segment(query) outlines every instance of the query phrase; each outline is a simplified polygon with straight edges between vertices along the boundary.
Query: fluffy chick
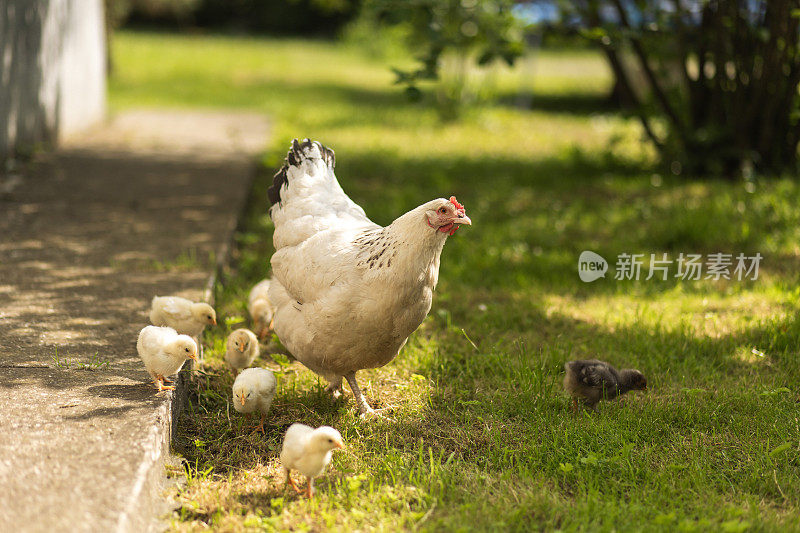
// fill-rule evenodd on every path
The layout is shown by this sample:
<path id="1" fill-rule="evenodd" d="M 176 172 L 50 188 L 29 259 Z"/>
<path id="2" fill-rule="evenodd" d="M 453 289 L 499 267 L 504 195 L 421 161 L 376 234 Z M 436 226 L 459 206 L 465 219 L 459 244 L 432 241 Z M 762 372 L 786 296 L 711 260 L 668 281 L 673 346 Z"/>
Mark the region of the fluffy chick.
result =
<path id="1" fill-rule="evenodd" d="M 254 329 L 258 334 L 259 338 L 263 340 L 269 333 L 272 329 L 275 309 L 268 296 L 268 292 L 270 285 L 270 279 L 264 279 L 253 287 L 249 295 L 248 304 L 248 311 L 253 321 Z"/>
<path id="2" fill-rule="evenodd" d="M 565 389 L 572 397 L 573 409 L 578 409 L 578 398 L 588 407 L 595 409 L 597 404 L 601 400 L 612 400 L 632 390 L 647 390 L 647 381 L 640 371 L 633 369 L 624 369 L 619 371 L 609 364 L 599 360 L 593 359 L 567 362 L 564 367 L 566 372 L 563 384 Z"/>
<path id="3" fill-rule="evenodd" d="M 307 478 L 307 485 L 306 494 L 310 499 L 314 494 L 313 483 L 314 478 L 319 477 L 330 462 L 333 450 L 344 448 L 342 437 L 336 429 L 328 426 L 322 426 L 316 429 L 296 422 L 287 429 L 280 456 L 281 462 L 286 473 L 286 483 L 291 485 L 297 492 L 301 492 L 294 482 L 291 477 L 291 470 L 297 470 Z"/>
<path id="4" fill-rule="evenodd" d="M 174 386 L 165 386 L 164 382 L 172 383 L 165 377 L 178 372 L 186 359 L 197 359 L 197 344 L 190 336 L 178 334 L 174 329 L 167 327 L 147 326 L 140 331 L 137 342 L 137 352 L 144 363 L 147 371 L 160 391 L 165 390 L 174 390 Z"/>
<path id="5" fill-rule="evenodd" d="M 258 340 L 253 332 L 247 329 L 242 328 L 234 331 L 227 337 L 226 346 L 225 361 L 232 369 L 235 377 L 241 370 L 249 367 L 259 354 Z"/>
<path id="6" fill-rule="evenodd" d="M 254 426 L 264 434 L 264 417 L 269 411 L 276 392 L 277 383 L 273 374 L 270 370 L 262 368 L 248 368 L 241 372 L 234 382 L 232 389 L 234 407 L 237 412 L 248 414 L 258 410 L 261 416 L 259 425 Z"/>
<path id="7" fill-rule="evenodd" d="M 167 326 L 175 329 L 178 333 L 187 335 L 197 338 L 207 325 L 216 325 L 216 314 L 214 310 L 209 304 L 200 302 L 196 303 L 184 298 L 173 296 L 160 297 L 156 295 L 152 301 L 150 315 L 150 322 L 156 326 Z"/>

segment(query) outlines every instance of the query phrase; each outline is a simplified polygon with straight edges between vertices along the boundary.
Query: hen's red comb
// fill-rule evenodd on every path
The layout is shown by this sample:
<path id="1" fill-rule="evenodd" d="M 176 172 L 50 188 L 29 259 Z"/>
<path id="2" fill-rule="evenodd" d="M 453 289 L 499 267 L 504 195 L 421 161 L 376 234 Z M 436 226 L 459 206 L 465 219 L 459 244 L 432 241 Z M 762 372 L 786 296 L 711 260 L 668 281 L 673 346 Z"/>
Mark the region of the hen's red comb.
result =
<path id="1" fill-rule="evenodd" d="M 464 206 L 458 202 L 455 196 L 451 196 L 449 200 L 454 205 L 457 210 L 464 210 Z"/>

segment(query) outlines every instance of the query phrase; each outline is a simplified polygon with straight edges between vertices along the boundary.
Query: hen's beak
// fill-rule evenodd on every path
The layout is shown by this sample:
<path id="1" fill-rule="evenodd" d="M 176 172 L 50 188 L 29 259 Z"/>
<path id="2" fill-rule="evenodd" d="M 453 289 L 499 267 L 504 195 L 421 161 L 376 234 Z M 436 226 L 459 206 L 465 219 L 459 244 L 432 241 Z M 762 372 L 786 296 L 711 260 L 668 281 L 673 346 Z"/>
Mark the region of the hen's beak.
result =
<path id="1" fill-rule="evenodd" d="M 460 224 L 471 225 L 471 219 L 465 214 L 463 214 L 459 216 L 455 218 L 454 218 L 452 222 L 456 224 Z"/>

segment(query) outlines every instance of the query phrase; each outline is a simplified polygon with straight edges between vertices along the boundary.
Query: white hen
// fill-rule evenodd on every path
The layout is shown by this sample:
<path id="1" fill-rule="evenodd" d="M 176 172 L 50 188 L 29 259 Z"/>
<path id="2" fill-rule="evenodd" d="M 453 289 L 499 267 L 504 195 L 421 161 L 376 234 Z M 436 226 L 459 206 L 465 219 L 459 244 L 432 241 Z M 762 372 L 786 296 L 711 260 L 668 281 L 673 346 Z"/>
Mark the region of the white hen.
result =
<path id="1" fill-rule="evenodd" d="M 316 429 L 300 423 L 294 423 L 287 429 L 280 456 L 281 462 L 286 474 L 286 483 L 290 484 L 297 492 L 301 492 L 294 482 L 291 477 L 291 470 L 297 470 L 307 478 L 307 487 L 306 494 L 310 499 L 313 495 L 313 480 L 321 475 L 331 460 L 333 450 L 344 448 L 341 434 L 335 429 L 328 426 L 322 426 Z"/>
<path id="2" fill-rule="evenodd" d="M 259 349 L 258 340 L 252 331 L 242 328 L 234 331 L 227 337 L 226 346 L 225 361 L 231 368 L 235 375 L 242 370 L 249 367 L 259 354 Z"/>
<path id="3" fill-rule="evenodd" d="M 272 321 L 274 313 L 274 307 L 270 301 L 268 294 L 270 283 L 270 279 L 264 279 L 255 285 L 251 290 L 248 301 L 248 311 L 254 323 L 254 329 L 257 333 L 260 339 L 264 339 L 273 327 Z"/>
<path id="4" fill-rule="evenodd" d="M 172 382 L 165 377 L 177 373 L 186 359 L 196 359 L 197 353 L 197 345 L 191 337 L 179 334 L 173 329 L 168 327 L 146 326 L 140 331 L 137 342 L 137 351 L 145 365 L 146 369 L 160 391 L 165 390 L 173 390 L 174 386 L 165 386 L 163 382 Z"/>
<path id="5" fill-rule="evenodd" d="M 200 302 L 196 303 L 184 298 L 173 296 L 160 297 L 156 296 L 152 299 L 150 315 L 150 322 L 156 326 L 167 326 L 173 328 L 179 333 L 195 337 L 199 336 L 207 325 L 216 325 L 216 314 L 214 310 L 209 304 Z"/>
<path id="6" fill-rule="evenodd" d="M 334 176 L 334 153 L 317 142 L 294 140 L 283 168 L 276 175 L 269 191 L 270 214 L 275 225 L 274 240 L 276 251 L 271 260 L 273 276 L 268 295 L 275 307 L 274 328 L 281 341 L 296 359 L 330 382 L 329 392 L 338 392 L 345 377 L 348 381 L 362 415 L 374 412 L 359 389 L 355 376 L 357 370 L 382 366 L 393 360 L 410 335 L 422 322 L 431 308 L 432 294 L 438 279 L 440 255 L 448 236 L 453 235 L 461 224 L 472 224 L 455 197 L 430 201 L 397 218 L 390 226 L 382 227 L 369 220 L 362 209 L 344 193 Z"/>
<path id="7" fill-rule="evenodd" d="M 236 412 L 248 414 L 258 410 L 261 416 L 259 425 L 255 427 L 264 433 L 264 417 L 269 411 L 276 392 L 277 384 L 275 377 L 270 370 L 262 368 L 248 368 L 241 372 L 234 382 L 232 389 L 234 399 L 233 403 Z"/>

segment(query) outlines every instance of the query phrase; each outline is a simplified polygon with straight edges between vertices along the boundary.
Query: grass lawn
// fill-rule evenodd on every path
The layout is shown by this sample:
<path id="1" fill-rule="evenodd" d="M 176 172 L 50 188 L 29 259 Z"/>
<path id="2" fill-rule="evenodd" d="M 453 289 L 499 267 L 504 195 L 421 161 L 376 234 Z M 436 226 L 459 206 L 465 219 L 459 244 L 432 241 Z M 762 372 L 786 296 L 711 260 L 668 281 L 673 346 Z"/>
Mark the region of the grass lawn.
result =
<path id="1" fill-rule="evenodd" d="M 639 138 L 636 124 L 604 108 L 602 98 L 611 80 L 600 57 L 588 52 L 542 52 L 519 72 L 498 72 L 492 82 L 505 103 L 521 91 L 535 90 L 532 110 L 501 103 L 471 109 L 460 122 L 442 124 L 429 106 L 409 104 L 392 82 L 388 64 L 341 45 L 306 41 L 122 33 L 116 36 L 113 49 L 116 70 L 109 85 L 113 108 L 147 105 L 254 109 L 272 116 L 274 127 L 235 258 L 217 289 L 221 325 L 207 335 L 209 358 L 193 385 L 192 402 L 181 422 L 180 451 L 187 461 L 187 482 L 177 495 L 182 506 L 170 519 L 173 530 L 223 529 L 362 530 L 495 530 L 800 531 L 800 471 L 798 274 L 800 263 L 800 187 L 789 178 L 737 183 L 693 181 L 659 172 Z M 263 355 L 257 363 L 275 370 L 280 385 L 266 435 L 251 434 L 231 404 L 231 376 L 221 362 L 225 334 L 246 321 L 245 300 L 250 286 L 268 274 L 272 245 L 265 190 L 292 137 L 312 137 L 336 149 L 339 182 L 376 222 L 383 224 L 433 197 L 456 195 L 473 221 L 446 244 L 432 312 L 392 364 L 358 374 L 373 407 L 394 406 L 393 423 L 360 421 L 349 393 L 333 402 L 314 373 L 280 355 Z M 611 275 L 589 284 L 578 280 L 577 259 L 582 250 L 594 250 L 614 264 L 619 253 L 663 254 L 762 253 L 757 281 L 621 281 Z M 293 422 L 337 427 L 348 445 L 317 484 L 318 494 L 312 502 L 285 491 L 277 455 L 285 429 Z M 650 394 L 630 393 L 623 402 L 603 403 L 597 413 L 572 413 L 560 387 L 565 360 L 594 357 L 644 371 L 650 385 Z"/>

